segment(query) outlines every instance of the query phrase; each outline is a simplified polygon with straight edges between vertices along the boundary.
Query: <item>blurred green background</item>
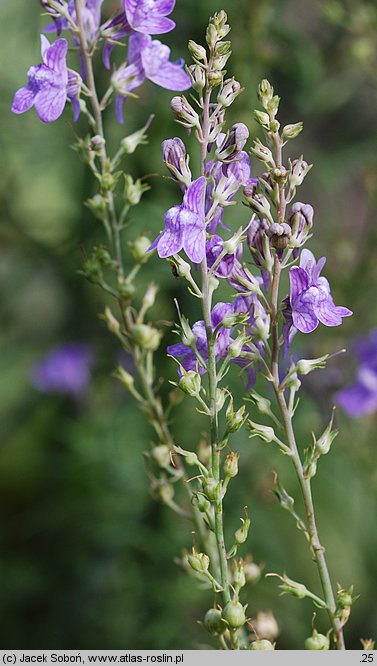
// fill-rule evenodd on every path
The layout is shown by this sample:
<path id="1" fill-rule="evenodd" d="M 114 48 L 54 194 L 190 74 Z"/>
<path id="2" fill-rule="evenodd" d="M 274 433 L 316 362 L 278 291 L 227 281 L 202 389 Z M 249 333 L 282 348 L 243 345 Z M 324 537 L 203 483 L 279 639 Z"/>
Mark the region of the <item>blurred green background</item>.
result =
<path id="1" fill-rule="evenodd" d="M 0 143 L 1 165 L 0 192 L 0 342 L 0 648 L 187 649 L 209 644 L 207 633 L 196 623 L 212 603 L 212 593 L 204 592 L 173 561 L 191 542 L 191 526 L 151 498 L 143 457 L 152 433 L 128 397 L 110 376 L 118 349 L 97 316 L 104 308 L 103 294 L 78 275 L 84 252 L 103 239 L 101 229 L 81 202 L 93 193 L 93 181 L 71 147 L 76 133 L 69 110 L 55 125 L 43 126 L 32 111 L 21 118 L 10 114 L 13 92 L 26 82 L 26 69 L 39 61 L 39 34 L 44 23 L 37 0 L 3 0 L 0 9 Z M 174 16 L 179 27 L 165 38 L 175 57 L 187 56 L 185 46 L 190 37 L 201 43 L 209 15 L 222 8 L 227 11 L 232 25 L 233 55 L 228 68 L 247 89 L 232 107 L 229 120 L 246 122 L 253 135 L 257 130 L 252 117 L 258 81 L 267 76 L 282 98 L 282 122 L 304 121 L 305 131 L 291 146 L 296 158 L 302 153 L 314 167 L 298 196 L 315 207 L 315 235 L 310 246 L 316 254 L 329 256 L 325 273 L 332 283 L 335 302 L 352 307 L 355 315 L 339 329 L 321 328 L 308 338 L 296 339 L 295 349 L 307 358 L 351 346 L 353 338 L 377 326 L 377 226 L 377 156 L 376 125 L 377 95 L 377 7 L 374 0 L 222 0 L 178 0 Z M 360 594 L 346 629 L 348 648 L 359 649 L 359 637 L 377 636 L 377 560 L 376 556 L 377 460 L 375 415 L 355 422 L 338 413 L 341 432 L 314 482 L 320 529 L 335 580 Z M 253 524 L 247 546 L 257 562 L 265 562 L 265 571 L 286 572 L 318 591 L 317 575 L 301 534 L 272 497 L 273 469 L 279 469 L 290 494 L 298 495 L 295 480 L 281 455 L 241 432 L 233 446 L 241 453 L 241 474 L 226 500 L 226 521 L 231 534 L 247 503 Z M 148 146 L 141 147 L 124 166 L 135 178 L 149 172 L 158 174 L 139 209 L 132 211 L 131 239 L 143 230 L 155 234 L 160 229 L 163 212 L 176 201 L 176 189 L 163 179 L 159 145 L 163 139 L 181 133 L 169 112 L 170 93 L 146 83 L 137 102 L 127 102 L 127 126 L 120 130 L 110 109 L 105 122 L 114 141 L 142 126 L 152 108 L 156 115 Z M 53 345 L 76 339 L 90 342 L 96 357 L 88 400 L 78 406 L 63 397 L 40 395 L 29 383 L 30 367 Z M 265 579 L 244 591 L 250 615 L 272 608 L 281 627 L 278 648 L 301 649 L 311 627 L 312 607 L 305 601 L 279 596 L 275 579 Z M 333 393 L 352 379 L 352 355 L 342 356 L 306 384 L 297 420 L 298 438 L 305 447 L 311 430 L 319 432 L 329 417 Z M 153 256 L 143 272 L 143 282 L 153 279 L 162 285 L 157 307 L 150 313 L 159 319 L 174 320 L 174 296 L 193 322 L 198 318 L 197 305 L 171 276 L 168 266 Z M 194 446 L 206 424 L 189 402 L 180 407 L 173 427 L 177 442 L 184 447 Z M 165 358 L 162 347 L 159 372 L 174 380 L 176 366 Z M 233 229 L 246 215 L 241 206 L 231 222 Z M 318 614 L 317 629 L 326 628 L 326 618 Z M 164 343 L 175 341 L 168 328 Z"/>

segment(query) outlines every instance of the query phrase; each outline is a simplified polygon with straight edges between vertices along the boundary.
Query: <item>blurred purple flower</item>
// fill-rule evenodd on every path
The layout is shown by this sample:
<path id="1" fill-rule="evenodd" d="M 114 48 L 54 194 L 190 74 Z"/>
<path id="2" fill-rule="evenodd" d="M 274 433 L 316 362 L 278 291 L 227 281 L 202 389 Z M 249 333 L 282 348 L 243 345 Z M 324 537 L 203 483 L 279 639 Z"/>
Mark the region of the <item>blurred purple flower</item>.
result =
<path id="1" fill-rule="evenodd" d="M 82 25 L 86 40 L 91 45 L 97 39 L 101 22 L 101 9 L 104 0 L 86 0 L 82 7 Z M 54 23 L 43 29 L 46 34 L 54 32 L 56 30 L 59 35 L 63 29 L 71 29 L 65 16 L 58 19 L 54 19 Z M 68 12 L 73 21 L 77 24 L 75 4 L 74 0 L 69 0 L 68 5 Z M 76 45 L 78 45 L 79 41 L 76 34 L 72 34 Z M 43 0 L 39 0 L 43 3 Z"/>
<path id="2" fill-rule="evenodd" d="M 114 41 L 118 42 L 131 33 L 131 28 L 127 20 L 125 13 L 122 12 L 106 22 L 101 28 L 101 35 L 106 42 L 103 51 L 102 59 L 104 64 L 107 69 L 110 69 L 110 62 L 111 54 L 115 46 Z"/>
<path id="3" fill-rule="evenodd" d="M 332 298 L 329 284 L 326 278 L 319 275 L 326 262 L 324 257 L 316 261 L 313 254 L 305 248 L 301 253 L 300 266 L 290 268 L 290 297 L 289 304 L 292 312 L 287 314 L 292 320 L 291 326 L 305 334 L 314 331 L 320 322 L 327 326 L 339 326 L 342 322 L 342 318 L 352 315 L 352 311 L 345 307 L 335 305 Z"/>
<path id="4" fill-rule="evenodd" d="M 70 395 L 74 397 L 84 396 L 88 389 L 90 380 L 90 369 L 92 361 L 92 354 L 88 346 L 82 343 L 72 342 L 57 347 L 48 352 L 45 357 L 34 366 L 31 379 L 34 386 L 39 390 L 46 393 Z"/>
<path id="5" fill-rule="evenodd" d="M 212 332 L 218 327 L 216 335 L 215 347 L 216 361 L 226 357 L 228 352 L 228 348 L 232 341 L 230 329 L 219 326 L 226 315 L 233 314 L 233 304 L 219 302 L 213 309 L 211 314 Z M 180 342 L 167 348 L 167 353 L 175 358 L 177 358 L 186 371 L 195 370 L 197 365 L 200 374 L 206 373 L 206 368 L 198 362 L 196 355 L 193 349 Z M 192 326 L 192 331 L 196 339 L 196 347 L 205 363 L 208 361 L 208 349 L 205 325 L 204 321 L 198 321 Z"/>
<path id="6" fill-rule="evenodd" d="M 335 400 L 337 404 L 341 406 L 348 415 L 352 417 L 357 417 L 377 411 L 377 329 L 371 333 L 369 337 L 359 342 L 356 346 L 356 351 L 359 362 L 355 383 L 335 395 Z"/>
<path id="7" fill-rule="evenodd" d="M 51 46 L 46 37 L 41 35 L 41 49 L 43 64 L 31 67 L 28 72 L 28 83 L 16 92 L 13 100 L 12 111 L 17 114 L 22 114 L 34 106 L 37 114 L 41 121 L 46 123 L 53 122 L 59 118 L 64 110 L 67 99 L 72 102 L 74 111 L 74 119 L 77 120 L 80 110 L 78 98 L 80 90 L 80 77 L 74 72 L 68 69 L 66 61 L 68 46 L 66 39 L 59 39 Z"/>
<path id="8" fill-rule="evenodd" d="M 123 105 L 126 97 L 147 79 L 166 89 L 176 91 L 182 91 L 192 87 L 189 77 L 183 69 L 184 61 L 170 62 L 170 49 L 159 41 L 153 39 L 148 35 L 134 33 L 130 36 L 128 47 L 128 64 L 117 69 L 112 78 L 112 83 L 116 92 L 116 115 L 119 122 L 123 124 Z"/>
<path id="9" fill-rule="evenodd" d="M 153 35 L 166 33 L 174 29 L 175 23 L 170 19 L 166 17 L 173 11 L 175 4 L 175 0 L 122 0 L 123 7 L 129 24 L 134 31 L 148 35 Z"/>
<path id="10" fill-rule="evenodd" d="M 200 263 L 204 257 L 206 244 L 205 233 L 204 196 L 205 195 L 206 179 L 202 176 L 193 182 L 184 194 L 182 205 L 170 208 L 165 215 L 165 228 L 154 241 L 148 250 L 148 253 L 156 248 L 160 258 L 166 258 L 178 253 L 183 248 L 189 258 L 196 263 Z"/>

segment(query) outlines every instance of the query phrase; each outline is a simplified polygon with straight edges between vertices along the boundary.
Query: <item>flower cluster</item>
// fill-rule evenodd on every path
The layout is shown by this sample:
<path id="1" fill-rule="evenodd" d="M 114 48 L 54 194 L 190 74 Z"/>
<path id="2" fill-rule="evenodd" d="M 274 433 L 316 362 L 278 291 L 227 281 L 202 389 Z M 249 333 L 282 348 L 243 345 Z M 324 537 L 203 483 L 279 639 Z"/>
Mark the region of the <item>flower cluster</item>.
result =
<path id="1" fill-rule="evenodd" d="M 75 122 L 80 114 L 80 94 L 88 94 L 84 83 L 87 77 L 85 52 L 96 47 L 98 43 L 104 42 L 103 61 L 109 69 L 111 52 L 117 43 L 128 37 L 128 53 L 126 62 L 111 75 L 111 86 L 115 96 L 115 107 L 117 120 L 123 124 L 123 105 L 126 98 L 147 79 L 168 90 L 183 91 L 190 87 L 190 80 L 183 68 L 184 61 L 170 62 L 170 48 L 150 36 L 170 32 L 176 25 L 168 16 L 174 8 L 175 0 L 121 0 L 120 11 L 111 19 L 101 24 L 103 0 L 85 0 L 78 15 L 75 0 L 40 0 L 43 7 L 53 20 L 53 24 L 46 28 L 45 33 L 56 31 L 59 36 L 64 29 L 70 33 L 74 44 L 81 52 L 81 75 L 67 67 L 68 41 L 62 37 L 51 45 L 46 37 L 42 36 L 42 64 L 30 68 L 28 72 L 28 83 L 15 94 L 12 106 L 13 113 L 21 114 L 34 107 L 41 121 L 46 123 L 55 122 L 63 113 L 67 100 L 72 102 Z M 85 104 L 81 107 L 86 110 Z"/>

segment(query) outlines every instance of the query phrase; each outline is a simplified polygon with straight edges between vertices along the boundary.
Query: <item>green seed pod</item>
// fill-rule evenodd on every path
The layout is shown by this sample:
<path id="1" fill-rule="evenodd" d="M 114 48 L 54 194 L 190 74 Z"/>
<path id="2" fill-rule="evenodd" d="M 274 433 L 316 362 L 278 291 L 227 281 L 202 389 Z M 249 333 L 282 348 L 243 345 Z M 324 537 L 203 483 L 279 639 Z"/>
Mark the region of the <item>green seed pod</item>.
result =
<path id="1" fill-rule="evenodd" d="M 220 610 L 212 608 L 207 611 L 205 615 L 203 623 L 208 632 L 214 635 L 219 635 L 223 633 L 227 628 L 226 624 L 222 618 L 222 614 Z"/>
<path id="2" fill-rule="evenodd" d="M 151 351 L 156 351 L 160 344 L 162 333 L 156 329 L 148 325 L 144 324 L 138 324 L 133 327 L 132 332 L 133 338 L 138 345 L 143 349 Z"/>
<path id="3" fill-rule="evenodd" d="M 193 550 L 192 554 L 188 555 L 187 560 L 193 570 L 200 573 L 204 573 L 208 570 L 210 562 L 209 557 L 204 553 L 199 553 Z"/>
<path id="4" fill-rule="evenodd" d="M 244 608 L 240 602 L 233 600 L 228 602 L 222 612 L 222 617 L 226 621 L 230 628 L 236 629 L 241 627 L 245 624 L 246 618 Z"/>
<path id="5" fill-rule="evenodd" d="M 260 639 L 262 640 L 257 640 L 252 642 L 249 649 L 252 650 L 274 650 L 275 648 L 273 644 L 269 641 L 265 639 Z"/>
<path id="6" fill-rule="evenodd" d="M 219 484 L 213 477 L 209 477 L 205 479 L 203 489 L 206 495 L 210 501 L 216 501 L 219 497 Z"/>
<path id="7" fill-rule="evenodd" d="M 165 468 L 170 466 L 171 462 L 170 451 L 169 446 L 165 445 L 159 445 L 154 447 L 151 452 L 151 456 L 160 467 Z"/>
<path id="8" fill-rule="evenodd" d="M 305 650 L 329 650 L 330 643 L 328 637 L 324 635 L 319 633 L 314 628 L 312 636 L 305 640 Z"/>

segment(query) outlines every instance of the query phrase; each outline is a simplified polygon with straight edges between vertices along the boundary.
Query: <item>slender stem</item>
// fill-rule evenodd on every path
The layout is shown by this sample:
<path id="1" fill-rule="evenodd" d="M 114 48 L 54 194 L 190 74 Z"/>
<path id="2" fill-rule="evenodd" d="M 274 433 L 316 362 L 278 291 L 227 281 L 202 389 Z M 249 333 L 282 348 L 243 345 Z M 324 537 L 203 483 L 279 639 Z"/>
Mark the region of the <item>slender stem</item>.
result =
<path id="1" fill-rule="evenodd" d="M 208 351 L 208 370 L 210 422 L 210 431 L 212 454 L 212 474 L 219 487 L 218 498 L 214 501 L 215 519 L 215 533 L 218 551 L 224 602 L 227 603 L 230 599 L 226 550 L 224 538 L 222 497 L 220 492 L 221 474 L 220 466 L 221 460 L 221 451 L 219 447 L 218 417 L 216 403 L 218 381 L 216 364 L 215 341 L 212 330 L 211 311 L 211 295 L 208 268 L 206 256 L 204 256 L 201 265 L 202 289 L 202 303 L 203 315 L 206 331 Z M 209 109 L 211 90 L 207 83 L 203 103 L 202 137 L 201 150 L 201 175 L 204 176 L 206 171 L 206 160 L 208 144 L 209 126 Z"/>
<path id="2" fill-rule="evenodd" d="M 83 18 L 82 14 L 83 4 L 82 0 L 74 0 L 75 4 L 76 17 L 80 47 L 85 63 L 86 78 L 87 78 L 86 84 L 90 93 L 90 98 L 95 124 L 95 131 L 103 140 L 100 152 L 100 158 L 102 173 L 104 177 L 111 167 L 106 148 L 103 120 L 102 114 L 103 110 L 98 96 L 92 61 L 93 54 L 88 45 L 83 24 Z M 113 193 L 110 189 L 106 194 L 109 218 L 108 222 L 112 233 L 112 239 L 117 260 L 119 277 L 122 278 L 124 274 L 120 233 L 120 229 L 117 220 Z"/>
<path id="3" fill-rule="evenodd" d="M 271 295 L 271 321 L 272 343 L 271 373 L 273 377 L 273 385 L 277 401 L 282 417 L 288 444 L 292 454 L 292 459 L 300 486 L 304 501 L 310 538 L 310 544 L 319 574 L 331 624 L 333 628 L 335 641 L 337 649 L 345 649 L 342 625 L 339 619 L 335 617 L 336 609 L 335 599 L 325 555 L 325 550 L 320 541 L 316 522 L 314 505 L 311 490 L 310 480 L 304 477 L 303 467 L 295 438 L 292 421 L 293 413 L 288 408 L 284 393 L 280 386 L 279 369 L 279 342 L 278 319 L 279 288 L 281 269 L 281 263 L 276 253 L 275 257 Z"/>

